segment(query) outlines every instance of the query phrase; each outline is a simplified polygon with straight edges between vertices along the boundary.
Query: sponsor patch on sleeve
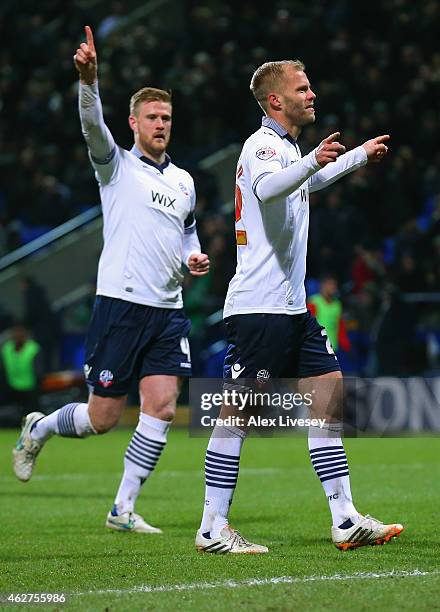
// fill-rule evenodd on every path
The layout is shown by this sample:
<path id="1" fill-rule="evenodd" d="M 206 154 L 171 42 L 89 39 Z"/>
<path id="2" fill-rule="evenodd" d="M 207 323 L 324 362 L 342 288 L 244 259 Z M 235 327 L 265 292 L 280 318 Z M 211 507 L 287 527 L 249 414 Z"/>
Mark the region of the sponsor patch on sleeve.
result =
<path id="1" fill-rule="evenodd" d="M 246 246 L 247 244 L 247 232 L 244 230 L 236 230 L 236 244 L 239 246 Z"/>
<path id="2" fill-rule="evenodd" d="M 256 157 L 261 160 L 267 160 L 275 156 L 276 154 L 276 150 L 271 147 L 262 147 L 256 151 Z"/>

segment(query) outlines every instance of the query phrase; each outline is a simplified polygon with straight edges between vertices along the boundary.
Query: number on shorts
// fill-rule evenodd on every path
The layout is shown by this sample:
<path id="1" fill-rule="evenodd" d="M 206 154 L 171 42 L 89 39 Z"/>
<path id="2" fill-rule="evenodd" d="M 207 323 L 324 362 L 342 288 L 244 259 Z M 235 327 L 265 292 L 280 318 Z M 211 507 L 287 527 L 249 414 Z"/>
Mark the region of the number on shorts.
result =
<path id="1" fill-rule="evenodd" d="M 328 338 L 327 332 L 326 331 L 324 327 L 321 331 L 321 335 L 326 338 L 326 348 L 328 353 L 332 355 L 334 355 L 335 354 L 332 346 Z"/>
<path id="2" fill-rule="evenodd" d="M 186 356 L 188 362 L 191 362 L 190 349 L 188 338 L 184 337 L 182 337 L 180 342 L 180 346 L 182 351 Z"/>

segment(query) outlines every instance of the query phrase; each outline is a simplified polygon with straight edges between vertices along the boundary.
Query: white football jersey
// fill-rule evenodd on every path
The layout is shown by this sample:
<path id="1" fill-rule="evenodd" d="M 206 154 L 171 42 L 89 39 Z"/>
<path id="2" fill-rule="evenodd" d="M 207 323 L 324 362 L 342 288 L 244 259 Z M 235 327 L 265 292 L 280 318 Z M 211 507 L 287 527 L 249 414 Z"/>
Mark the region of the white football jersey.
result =
<path id="1" fill-rule="evenodd" d="M 237 257 L 236 273 L 230 282 L 224 306 L 224 318 L 235 314 L 258 313 L 300 314 L 306 312 L 305 276 L 309 218 L 309 193 L 324 188 L 345 175 L 366 164 L 368 160 L 364 147 L 360 146 L 338 157 L 336 161 L 321 168 L 317 162 L 314 150 L 303 159 L 297 143 L 282 126 L 269 116 L 262 119 L 262 127 L 245 142 L 237 166 L 235 202 Z M 293 164 L 300 164 L 298 175 L 308 177 L 286 197 L 275 198 L 269 202 L 262 203 L 257 196 L 258 183 L 264 177 L 290 167 Z"/>
<path id="2" fill-rule="evenodd" d="M 224 307 L 224 318 L 233 314 L 262 313 L 299 314 L 306 311 L 305 292 L 304 285 L 309 217 L 309 197 L 307 180 L 302 186 L 287 197 L 268 204 L 261 203 L 254 192 L 261 177 L 287 167 L 301 159 L 301 153 L 296 142 L 287 135 L 281 136 L 283 128 L 270 119 L 265 117 L 261 128 L 245 142 L 237 166 L 235 204 L 237 255 L 237 265 L 236 272 L 230 283 Z"/>
<path id="3" fill-rule="evenodd" d="M 100 191 L 104 224 L 104 245 L 98 268 L 97 294 L 151 306 L 177 309 L 183 306 L 181 285 L 184 276 L 181 269 L 185 233 L 195 232 L 194 208 L 195 204 L 195 191 L 192 177 L 184 170 L 174 165 L 168 156 L 165 163 L 160 167 L 146 158 L 140 159 L 141 154 L 134 146 L 131 152 L 115 146 L 108 159 L 99 161 L 91 157 Z"/>

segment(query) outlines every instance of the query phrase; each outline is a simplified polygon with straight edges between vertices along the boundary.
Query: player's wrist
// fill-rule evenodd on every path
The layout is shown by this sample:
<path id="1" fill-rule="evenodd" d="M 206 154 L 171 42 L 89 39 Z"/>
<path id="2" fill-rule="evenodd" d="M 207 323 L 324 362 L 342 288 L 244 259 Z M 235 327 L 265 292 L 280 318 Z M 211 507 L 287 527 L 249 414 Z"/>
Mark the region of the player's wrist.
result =
<path id="1" fill-rule="evenodd" d="M 355 148 L 355 153 L 358 153 L 361 160 L 364 164 L 368 163 L 370 159 L 370 157 L 368 149 L 366 145 L 366 143 L 365 143 Z"/>
<path id="2" fill-rule="evenodd" d="M 94 76 L 94 78 L 90 78 L 82 77 L 80 74 L 80 81 L 81 85 L 86 85 L 90 86 L 95 84 L 97 81 L 97 75 Z"/>
<path id="3" fill-rule="evenodd" d="M 98 79 L 98 72 L 99 71 L 96 70 L 92 71 L 87 71 L 86 73 L 82 72 L 79 72 L 79 82 L 83 85 L 94 85 Z"/>
<path id="4" fill-rule="evenodd" d="M 318 152 L 319 147 L 317 147 L 314 149 L 307 155 L 302 159 L 307 159 L 308 162 L 310 162 L 311 168 L 315 171 L 319 171 L 323 166 L 319 163 L 317 154 Z"/>

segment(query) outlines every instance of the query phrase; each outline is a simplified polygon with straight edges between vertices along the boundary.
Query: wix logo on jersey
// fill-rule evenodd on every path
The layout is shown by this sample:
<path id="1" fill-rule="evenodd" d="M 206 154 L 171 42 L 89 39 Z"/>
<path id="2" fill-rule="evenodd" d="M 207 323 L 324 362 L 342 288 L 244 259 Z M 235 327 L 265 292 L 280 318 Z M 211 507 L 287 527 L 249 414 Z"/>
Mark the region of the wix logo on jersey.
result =
<path id="1" fill-rule="evenodd" d="M 175 206 L 174 205 L 176 201 L 176 198 L 171 198 L 171 197 L 152 190 L 151 192 L 152 198 L 153 203 L 157 203 L 161 205 L 166 208 L 171 208 L 175 210 Z"/>

